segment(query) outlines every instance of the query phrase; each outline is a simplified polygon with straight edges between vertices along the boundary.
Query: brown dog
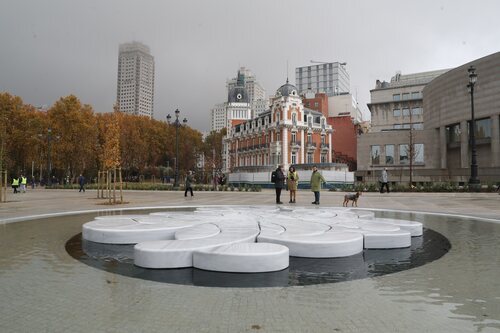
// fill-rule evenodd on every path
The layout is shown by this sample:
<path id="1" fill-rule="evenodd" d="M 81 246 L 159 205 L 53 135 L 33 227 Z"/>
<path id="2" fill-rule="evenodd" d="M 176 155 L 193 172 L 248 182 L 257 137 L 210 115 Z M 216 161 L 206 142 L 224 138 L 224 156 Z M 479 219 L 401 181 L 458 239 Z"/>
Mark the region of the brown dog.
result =
<path id="1" fill-rule="evenodd" d="M 348 202 L 351 201 L 352 201 L 352 205 L 353 207 L 355 203 L 357 208 L 358 205 L 357 204 L 358 199 L 361 195 L 361 191 L 360 193 L 359 191 L 354 194 L 346 194 L 344 197 L 344 199 L 343 206 L 347 207 Z"/>

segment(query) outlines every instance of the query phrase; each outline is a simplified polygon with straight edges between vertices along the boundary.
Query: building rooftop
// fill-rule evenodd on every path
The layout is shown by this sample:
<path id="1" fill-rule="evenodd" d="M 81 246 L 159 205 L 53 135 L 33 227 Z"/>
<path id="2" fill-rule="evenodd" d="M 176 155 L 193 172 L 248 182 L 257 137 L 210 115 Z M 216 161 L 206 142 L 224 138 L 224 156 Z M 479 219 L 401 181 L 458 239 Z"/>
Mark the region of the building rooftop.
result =
<path id="1" fill-rule="evenodd" d="M 376 80 L 376 86 L 374 90 L 379 89 L 387 89 L 406 86 L 423 85 L 428 83 L 437 77 L 450 70 L 449 69 L 445 69 L 443 70 L 438 70 L 418 73 L 408 74 L 402 75 L 399 71 L 392 77 L 390 82 Z"/>
<path id="2" fill-rule="evenodd" d="M 128 52 L 139 51 L 143 52 L 147 54 L 150 54 L 150 48 L 146 45 L 135 41 L 133 42 L 121 44 L 119 46 L 119 52 Z"/>

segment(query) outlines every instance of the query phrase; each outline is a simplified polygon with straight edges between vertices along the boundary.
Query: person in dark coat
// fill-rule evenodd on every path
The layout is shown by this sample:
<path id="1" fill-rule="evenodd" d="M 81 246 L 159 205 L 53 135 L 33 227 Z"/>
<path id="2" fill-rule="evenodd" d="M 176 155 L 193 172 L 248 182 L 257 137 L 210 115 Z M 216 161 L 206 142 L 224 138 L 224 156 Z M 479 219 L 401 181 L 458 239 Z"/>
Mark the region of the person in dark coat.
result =
<path id="1" fill-rule="evenodd" d="M 85 187 L 84 189 L 85 182 L 85 178 L 81 173 L 78 178 L 78 183 L 80 187 L 79 192 L 85 192 Z"/>
<path id="2" fill-rule="evenodd" d="M 275 182 L 276 200 L 276 204 L 283 204 L 280 199 L 282 189 L 285 187 L 285 181 L 286 177 L 283 171 L 283 165 L 279 165 L 275 172 L 276 176 L 275 178 Z"/>
<path id="3" fill-rule="evenodd" d="M 193 193 L 192 184 L 194 181 L 194 179 L 192 171 L 188 171 L 188 173 L 185 180 L 185 191 L 184 196 L 187 197 L 188 190 L 190 192 L 191 196 L 192 197 L 193 197 Z"/>

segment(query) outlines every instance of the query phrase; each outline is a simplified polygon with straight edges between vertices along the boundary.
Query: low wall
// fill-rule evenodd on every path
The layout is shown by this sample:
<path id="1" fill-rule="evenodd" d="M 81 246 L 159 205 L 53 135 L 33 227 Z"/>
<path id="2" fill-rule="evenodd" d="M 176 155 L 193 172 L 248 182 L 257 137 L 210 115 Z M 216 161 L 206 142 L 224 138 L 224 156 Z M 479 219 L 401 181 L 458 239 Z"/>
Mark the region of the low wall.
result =
<path id="1" fill-rule="evenodd" d="M 229 185 L 258 185 L 264 188 L 274 188 L 274 184 L 270 182 L 272 170 L 267 171 L 251 172 L 244 172 L 230 173 L 228 179 Z M 323 185 L 323 188 L 341 187 L 345 184 L 354 184 L 354 173 L 347 171 L 323 170 L 317 170 L 322 174 L 327 183 Z M 302 189 L 310 189 L 310 178 L 313 170 L 298 170 L 299 180 L 298 187 Z"/>

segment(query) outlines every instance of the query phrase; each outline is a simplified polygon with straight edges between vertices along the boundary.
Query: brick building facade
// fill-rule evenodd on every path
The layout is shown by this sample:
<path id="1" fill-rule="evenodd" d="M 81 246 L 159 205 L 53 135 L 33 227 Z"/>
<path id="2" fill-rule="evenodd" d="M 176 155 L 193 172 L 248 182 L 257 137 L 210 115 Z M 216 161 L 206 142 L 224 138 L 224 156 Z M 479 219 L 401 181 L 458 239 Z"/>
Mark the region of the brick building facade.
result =
<path id="1" fill-rule="evenodd" d="M 271 99 L 270 110 L 255 118 L 236 124 L 232 124 L 224 141 L 225 145 L 225 171 L 231 172 L 255 169 L 261 167 L 274 167 L 278 164 L 283 164 L 287 169 L 289 165 L 329 163 L 332 161 L 332 128 L 327 122 L 327 117 L 320 112 L 311 109 L 305 108 L 295 86 L 291 85 L 287 83 L 278 89 L 275 97 Z"/>

